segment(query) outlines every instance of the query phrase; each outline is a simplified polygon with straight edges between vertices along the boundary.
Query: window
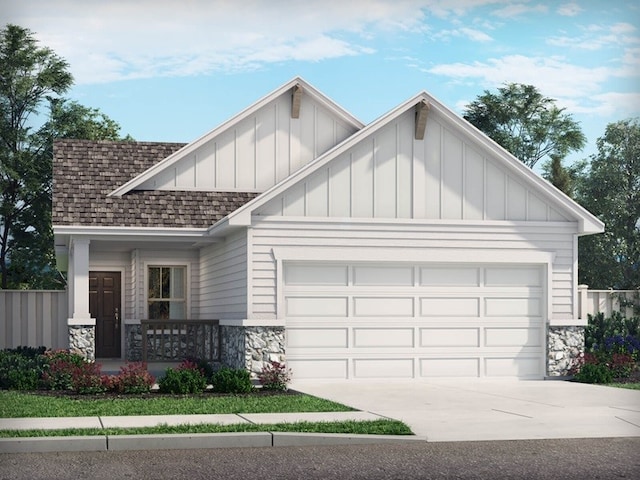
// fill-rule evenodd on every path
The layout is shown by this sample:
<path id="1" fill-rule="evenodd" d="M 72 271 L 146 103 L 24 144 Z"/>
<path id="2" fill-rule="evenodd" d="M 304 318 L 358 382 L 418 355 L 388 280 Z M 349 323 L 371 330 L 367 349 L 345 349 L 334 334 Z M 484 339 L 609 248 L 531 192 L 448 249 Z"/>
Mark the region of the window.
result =
<path id="1" fill-rule="evenodd" d="M 176 267 L 158 266 L 150 266 L 148 272 L 148 318 L 156 320 L 175 319 L 186 319 L 186 268 L 183 266 Z"/>

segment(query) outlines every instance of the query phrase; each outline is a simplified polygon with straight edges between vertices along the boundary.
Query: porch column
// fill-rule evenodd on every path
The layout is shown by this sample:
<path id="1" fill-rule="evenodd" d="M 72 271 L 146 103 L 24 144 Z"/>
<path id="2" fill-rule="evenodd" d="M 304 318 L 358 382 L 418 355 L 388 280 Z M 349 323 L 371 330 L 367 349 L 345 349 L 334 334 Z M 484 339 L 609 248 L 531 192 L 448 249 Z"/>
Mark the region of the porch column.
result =
<path id="1" fill-rule="evenodd" d="M 89 248 L 90 240 L 83 238 L 71 238 L 68 279 L 69 303 L 70 318 L 68 318 L 69 338 L 69 348 L 73 351 L 82 355 L 89 360 L 95 360 L 95 327 L 96 321 L 89 312 Z"/>

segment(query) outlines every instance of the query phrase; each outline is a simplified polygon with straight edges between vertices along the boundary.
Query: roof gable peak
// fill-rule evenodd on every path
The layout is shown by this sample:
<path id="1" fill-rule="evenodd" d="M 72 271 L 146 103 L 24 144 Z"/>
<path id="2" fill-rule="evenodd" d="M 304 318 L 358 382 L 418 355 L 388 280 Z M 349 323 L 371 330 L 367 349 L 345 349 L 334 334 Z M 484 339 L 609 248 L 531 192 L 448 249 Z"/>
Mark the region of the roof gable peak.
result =
<path id="1" fill-rule="evenodd" d="M 171 155 L 154 165 L 136 177 L 112 191 L 108 196 L 121 196 L 140 187 L 145 188 L 144 184 L 189 156 L 195 153 L 228 131 L 257 115 L 269 105 L 290 95 L 285 101 L 290 102 L 289 113 L 292 119 L 299 119 L 301 96 L 308 96 L 316 104 L 320 106 L 345 127 L 341 129 L 339 140 L 364 127 L 363 123 L 299 76 L 297 76 L 266 95 L 215 128 Z M 259 188 L 238 188 L 237 190 L 259 191 Z M 234 189 L 224 188 L 229 191 Z"/>

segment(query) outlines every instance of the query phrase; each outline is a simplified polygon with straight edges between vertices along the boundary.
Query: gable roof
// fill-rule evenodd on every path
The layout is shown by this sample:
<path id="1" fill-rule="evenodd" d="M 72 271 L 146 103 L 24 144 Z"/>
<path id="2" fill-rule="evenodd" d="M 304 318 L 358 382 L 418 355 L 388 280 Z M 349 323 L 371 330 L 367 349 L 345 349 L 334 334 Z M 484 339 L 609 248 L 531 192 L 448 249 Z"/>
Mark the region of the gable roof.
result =
<path id="1" fill-rule="evenodd" d="M 171 167 L 181 160 L 192 154 L 204 145 L 249 117 L 274 100 L 289 93 L 296 87 L 302 88 L 296 92 L 309 96 L 346 124 L 357 130 L 364 127 L 363 123 L 301 78 L 296 77 L 260 99 L 239 113 L 204 135 L 180 149 L 172 153 L 162 160 L 151 166 L 123 184 L 115 186 L 108 196 L 120 196 L 132 191 L 141 186 L 148 180 Z"/>
<path id="2" fill-rule="evenodd" d="M 184 146 L 178 143 L 129 142 L 74 140 L 55 140 L 54 146 L 52 222 L 54 226 L 101 226 L 207 228 L 255 197 L 256 193 L 230 192 L 133 191 L 123 196 L 115 197 L 107 195 L 115 188 L 133 178 Z"/>
<path id="3" fill-rule="evenodd" d="M 491 154 L 492 159 L 508 172 L 529 187 L 565 215 L 579 224 L 579 233 L 584 234 L 603 232 L 604 226 L 601 221 L 548 182 L 540 177 L 511 154 L 471 124 L 456 114 L 426 92 L 421 92 L 357 132 L 335 147 L 302 168 L 281 182 L 229 215 L 210 228 L 210 233 L 229 226 L 251 225 L 252 213 L 273 199 L 302 182 L 330 162 L 412 109 L 416 109 L 416 121 L 424 122 L 424 104 L 428 105 L 429 111 L 434 112 L 448 124 L 453 126 L 472 142 Z M 416 138 L 420 139 L 416 129 Z"/>

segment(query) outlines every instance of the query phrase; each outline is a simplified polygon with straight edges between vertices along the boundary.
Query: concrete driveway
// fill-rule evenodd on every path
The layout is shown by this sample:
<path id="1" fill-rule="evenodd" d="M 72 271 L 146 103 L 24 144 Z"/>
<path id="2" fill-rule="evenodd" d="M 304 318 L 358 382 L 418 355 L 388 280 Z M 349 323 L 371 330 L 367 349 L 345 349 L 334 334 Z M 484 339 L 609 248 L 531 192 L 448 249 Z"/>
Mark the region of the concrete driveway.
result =
<path id="1" fill-rule="evenodd" d="M 426 436 L 428 441 L 512 440 L 531 439 L 621 437 L 640 436 L 640 391 L 560 381 L 474 380 L 447 380 L 408 382 L 363 383 L 359 382 L 317 383 L 297 382 L 290 386 L 295 390 L 339 402 L 356 408 L 403 421 L 409 425 L 416 435 Z"/>

